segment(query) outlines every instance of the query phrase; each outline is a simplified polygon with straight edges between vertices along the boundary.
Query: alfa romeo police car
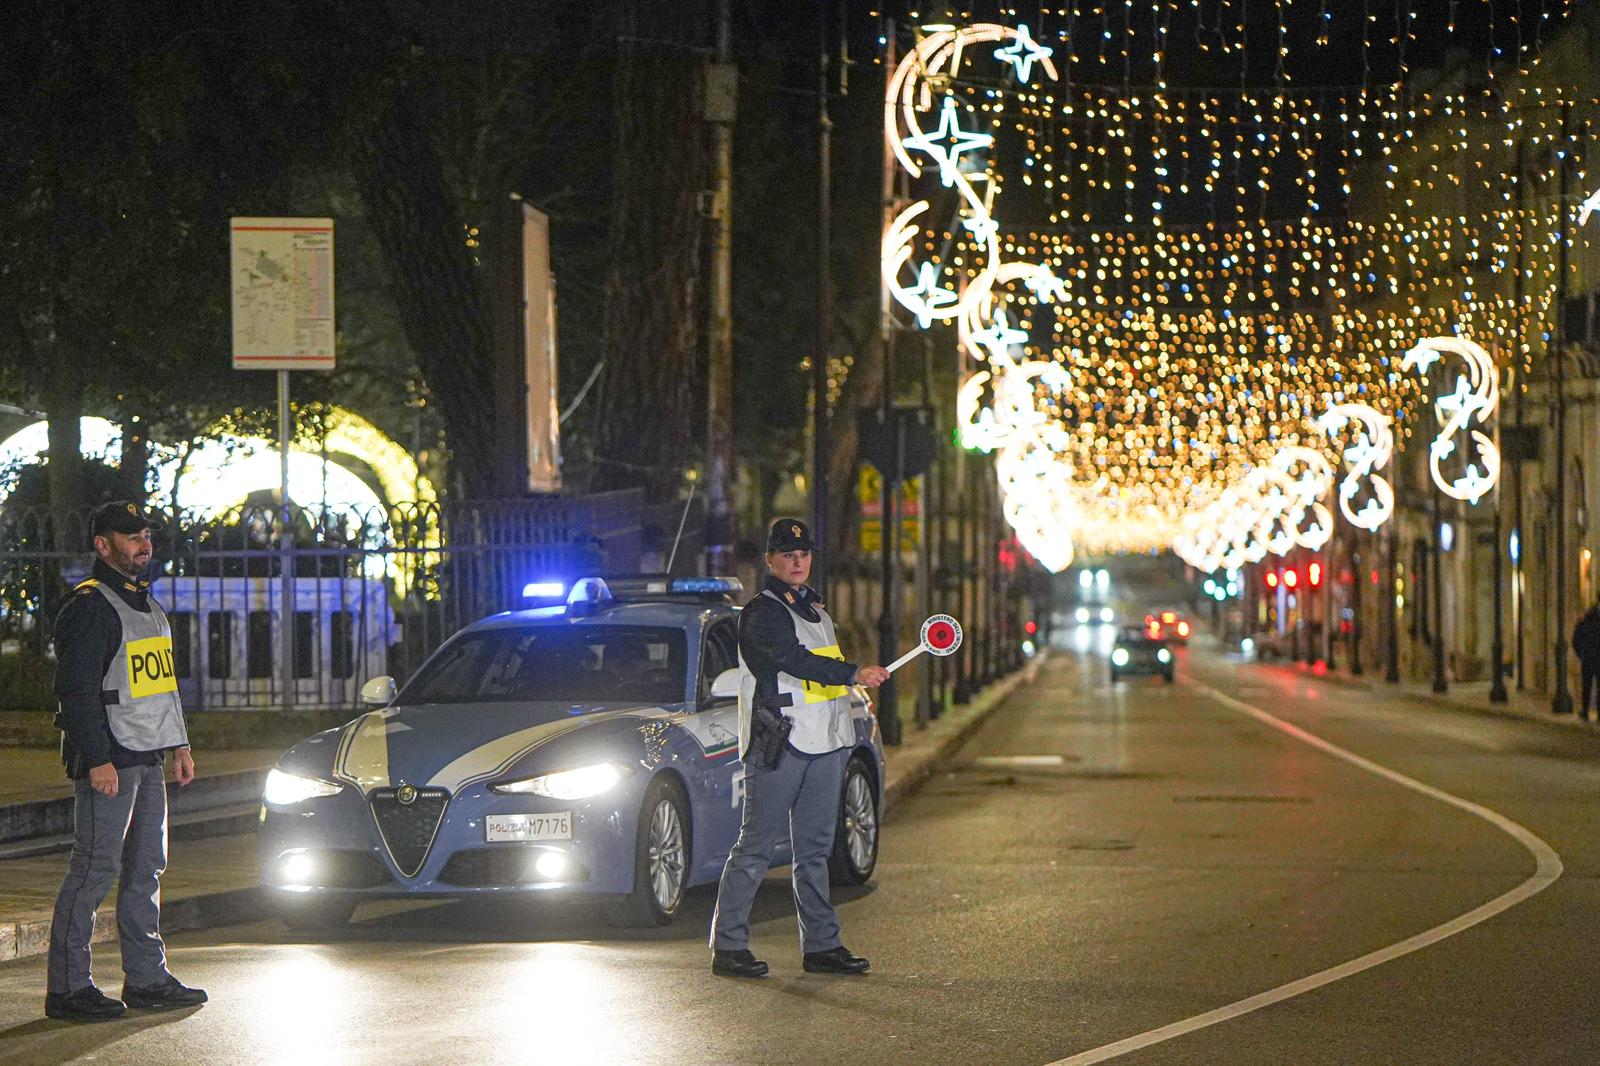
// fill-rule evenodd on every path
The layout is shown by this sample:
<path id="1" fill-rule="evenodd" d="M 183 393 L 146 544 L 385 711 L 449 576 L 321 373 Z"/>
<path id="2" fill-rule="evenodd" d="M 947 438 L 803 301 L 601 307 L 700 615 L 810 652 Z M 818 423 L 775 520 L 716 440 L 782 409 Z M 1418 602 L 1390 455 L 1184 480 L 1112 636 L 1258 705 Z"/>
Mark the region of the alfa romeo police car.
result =
<path id="1" fill-rule="evenodd" d="M 481 619 L 446 642 L 397 693 L 389 677 L 369 681 L 362 699 L 379 706 L 344 726 L 309 737 L 284 755 L 266 779 L 259 839 L 261 879 L 281 917 L 295 929 L 342 926 L 363 899 L 529 894 L 610 896 L 619 917 L 632 925 L 666 924 L 676 915 L 687 887 L 717 880 L 741 825 L 744 768 L 738 753 L 736 578 L 584 579 L 571 585 L 531 583 L 525 594 L 554 603 Z M 834 883 L 863 884 L 875 870 L 885 765 L 876 719 L 862 689 L 851 690 L 856 740 L 847 765 L 831 872 Z"/>

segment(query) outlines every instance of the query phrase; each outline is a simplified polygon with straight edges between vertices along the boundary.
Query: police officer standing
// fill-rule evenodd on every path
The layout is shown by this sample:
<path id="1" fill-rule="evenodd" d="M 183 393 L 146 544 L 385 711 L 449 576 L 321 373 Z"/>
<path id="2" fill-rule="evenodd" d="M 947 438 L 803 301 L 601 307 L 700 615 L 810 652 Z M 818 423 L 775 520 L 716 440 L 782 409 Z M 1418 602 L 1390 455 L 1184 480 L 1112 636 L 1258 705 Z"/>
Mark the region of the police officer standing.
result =
<path id="1" fill-rule="evenodd" d="M 806 972 L 860 974 L 870 969 L 868 961 L 852 954 L 841 943 L 838 917 L 829 897 L 828 861 L 839 816 L 844 768 L 855 737 L 847 685 L 877 686 L 890 676 L 882 666 L 856 666 L 843 660 L 832 621 L 814 591 L 808 587 L 814 544 L 805 523 L 785 517 L 769 529 L 766 558 L 769 573 L 759 593 L 742 609 L 739 626 L 740 746 L 746 772 L 742 828 L 721 879 L 712 930 L 713 974 L 760 978 L 769 968 L 749 951 L 749 920 L 754 898 L 779 844 L 788 836 L 793 856 L 793 883 Z"/>
<path id="2" fill-rule="evenodd" d="M 133 502 L 119 501 L 98 508 L 91 522 L 96 560 L 92 576 L 74 589 L 55 622 L 57 725 L 63 732 L 62 755 L 75 789 L 75 838 L 67 874 L 55 903 L 48 958 L 47 1016 L 74 1021 L 100 1021 L 122 1016 L 129 1006 L 157 1011 L 205 1003 L 206 992 L 185 986 L 169 973 L 159 926 L 159 878 L 167 863 L 167 803 L 164 772 L 165 753 L 174 752 L 174 775 L 181 786 L 195 777 L 173 664 L 172 631 L 144 576 L 152 557 L 151 531 L 161 527 Z M 117 918 L 124 975 L 122 1000 L 107 997 L 92 983 L 90 949 L 96 913 L 120 871 Z"/>

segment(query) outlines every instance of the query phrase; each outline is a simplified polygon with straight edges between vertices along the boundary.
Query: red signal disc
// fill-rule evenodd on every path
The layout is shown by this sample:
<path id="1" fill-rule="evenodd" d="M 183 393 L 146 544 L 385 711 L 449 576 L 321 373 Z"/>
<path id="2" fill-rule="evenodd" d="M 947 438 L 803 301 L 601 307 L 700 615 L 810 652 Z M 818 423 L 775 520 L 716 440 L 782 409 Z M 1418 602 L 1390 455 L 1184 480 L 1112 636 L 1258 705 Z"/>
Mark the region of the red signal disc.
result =
<path id="1" fill-rule="evenodd" d="M 928 618 L 923 624 L 921 631 L 922 642 L 932 654 L 941 656 L 951 654 L 960 646 L 962 639 L 961 626 L 952 616 L 940 614 Z"/>
<path id="2" fill-rule="evenodd" d="M 940 622 L 930 627 L 928 635 L 928 640 L 930 647 L 941 650 L 949 646 L 954 640 L 954 630 L 948 623 Z"/>

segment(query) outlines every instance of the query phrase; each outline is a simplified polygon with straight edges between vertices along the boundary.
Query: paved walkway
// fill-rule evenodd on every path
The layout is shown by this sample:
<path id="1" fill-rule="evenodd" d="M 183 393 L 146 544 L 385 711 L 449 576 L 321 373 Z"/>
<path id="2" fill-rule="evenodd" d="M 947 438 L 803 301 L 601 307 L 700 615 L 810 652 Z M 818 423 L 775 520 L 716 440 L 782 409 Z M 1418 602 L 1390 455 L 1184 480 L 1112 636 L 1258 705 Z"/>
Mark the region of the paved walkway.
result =
<path id="1" fill-rule="evenodd" d="M 163 877 L 163 927 L 167 932 L 256 919 L 265 912 L 257 887 L 256 833 L 172 840 L 168 870 Z M 934 772 L 941 758 L 955 748 L 1018 686 L 1033 682 L 1042 659 L 984 689 L 969 703 L 918 729 L 907 698 L 902 745 L 889 751 L 886 802 L 890 808 Z M 65 853 L 0 861 L 0 962 L 42 953 L 46 949 L 51 906 L 67 865 Z M 8 775 L 13 764 L 32 777 L 34 792 L 20 799 L 41 799 L 70 794 L 70 784 L 63 779 L 56 754 L 42 749 L 0 748 L 0 776 Z M 251 749 L 196 753 L 201 773 L 270 767 L 282 751 Z M 96 931 L 96 940 L 115 938 L 114 894 L 101 909 Z"/>

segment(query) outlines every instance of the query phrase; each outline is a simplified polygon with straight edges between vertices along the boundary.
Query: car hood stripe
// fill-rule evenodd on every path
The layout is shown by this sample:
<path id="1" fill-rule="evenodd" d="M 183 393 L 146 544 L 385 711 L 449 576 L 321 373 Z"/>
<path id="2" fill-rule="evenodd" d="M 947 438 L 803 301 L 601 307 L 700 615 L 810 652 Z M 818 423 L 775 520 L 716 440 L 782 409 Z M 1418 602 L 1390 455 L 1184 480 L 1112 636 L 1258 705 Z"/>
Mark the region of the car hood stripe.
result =
<path id="1" fill-rule="evenodd" d="M 600 722 L 628 716 L 647 718 L 669 717 L 673 714 L 660 708 L 636 707 L 589 714 L 575 718 L 548 722 L 504 735 L 463 754 L 439 770 L 428 783 L 430 787 L 441 787 L 455 794 L 463 787 L 507 772 L 515 763 L 539 747 L 575 730 Z"/>
<path id="2" fill-rule="evenodd" d="M 365 794 L 376 788 L 387 787 L 391 784 L 388 753 L 388 736 L 392 730 L 384 711 L 373 711 L 362 716 L 345 727 L 333 765 L 334 776 L 356 785 Z"/>

